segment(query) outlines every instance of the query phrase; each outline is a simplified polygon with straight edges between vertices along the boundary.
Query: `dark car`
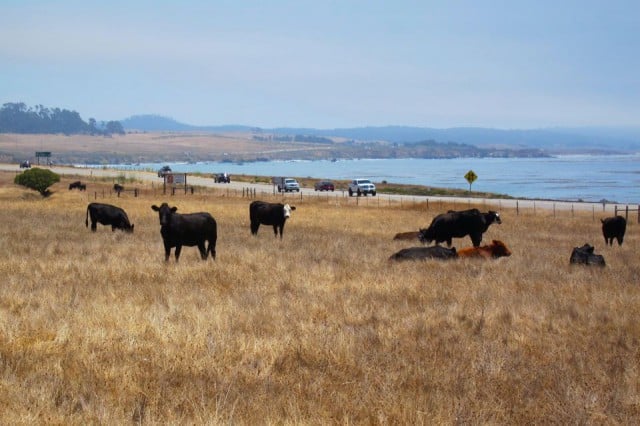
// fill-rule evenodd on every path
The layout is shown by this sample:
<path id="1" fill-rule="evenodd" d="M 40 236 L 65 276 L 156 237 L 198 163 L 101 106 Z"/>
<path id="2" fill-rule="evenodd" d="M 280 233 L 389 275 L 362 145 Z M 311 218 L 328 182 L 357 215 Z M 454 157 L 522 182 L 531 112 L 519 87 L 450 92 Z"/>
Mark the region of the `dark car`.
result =
<path id="1" fill-rule="evenodd" d="M 218 174 L 214 174 L 213 178 L 215 183 L 229 183 L 231 182 L 230 175 L 229 175 L 226 173 L 216 173 Z"/>
<path id="2" fill-rule="evenodd" d="M 333 182 L 328 180 L 323 180 L 315 183 L 314 186 L 315 191 L 334 191 L 335 187 Z"/>
<path id="3" fill-rule="evenodd" d="M 31 166 L 29 161 L 27 160 L 24 161 L 20 163 L 20 168 L 30 168 Z"/>
<path id="4" fill-rule="evenodd" d="M 171 168 L 167 165 L 165 165 L 158 170 L 158 177 L 164 177 L 164 175 L 172 172 Z"/>

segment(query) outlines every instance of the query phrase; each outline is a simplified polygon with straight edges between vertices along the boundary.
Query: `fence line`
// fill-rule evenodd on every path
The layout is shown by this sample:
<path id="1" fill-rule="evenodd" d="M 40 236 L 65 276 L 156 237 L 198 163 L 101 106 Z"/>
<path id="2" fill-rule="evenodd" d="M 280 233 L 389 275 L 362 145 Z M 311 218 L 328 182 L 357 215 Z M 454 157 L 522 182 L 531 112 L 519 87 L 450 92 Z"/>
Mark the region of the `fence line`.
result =
<path id="1" fill-rule="evenodd" d="M 637 212 L 637 222 L 640 223 L 640 205 L 629 205 L 541 200 L 499 199 L 485 199 L 433 196 L 428 197 L 420 196 L 399 197 L 395 195 L 378 193 L 375 197 L 365 196 L 357 197 L 348 196 L 346 191 L 325 192 L 311 193 L 302 191 L 294 193 L 280 193 L 271 189 L 263 189 L 253 186 L 247 186 L 242 188 L 198 186 L 191 186 L 181 188 L 172 187 L 170 196 L 201 194 L 221 195 L 229 197 L 256 198 L 263 198 L 282 201 L 303 201 L 304 199 L 321 200 L 338 205 L 384 208 L 416 208 L 422 210 L 443 212 L 445 203 L 448 209 L 461 210 L 475 206 L 482 210 L 494 209 L 498 210 L 511 208 L 515 210 L 516 215 L 526 214 L 541 215 L 547 214 L 554 217 L 570 216 L 575 217 L 578 212 L 590 213 L 593 220 L 597 219 L 596 214 L 600 211 L 604 214 L 608 213 L 616 215 L 624 213 L 627 220 L 630 212 Z M 161 187 L 152 184 L 150 189 L 128 189 L 122 192 L 132 192 L 134 197 L 166 195 Z M 111 190 L 102 189 L 93 193 L 93 199 L 104 198 L 116 195 L 121 196 Z"/>

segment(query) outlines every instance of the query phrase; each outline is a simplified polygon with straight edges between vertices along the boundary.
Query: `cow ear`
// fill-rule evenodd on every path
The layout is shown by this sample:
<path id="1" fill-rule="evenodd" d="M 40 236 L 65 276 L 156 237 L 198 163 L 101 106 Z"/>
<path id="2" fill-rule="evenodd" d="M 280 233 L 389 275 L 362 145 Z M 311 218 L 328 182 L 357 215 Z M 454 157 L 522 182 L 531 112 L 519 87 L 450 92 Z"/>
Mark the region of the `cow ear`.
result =
<path id="1" fill-rule="evenodd" d="M 178 208 L 174 206 L 174 207 L 171 208 L 171 212 L 175 213 L 176 212 Z"/>
<path id="2" fill-rule="evenodd" d="M 152 210 L 157 211 L 159 211 L 159 207 L 155 205 L 153 205 L 151 206 Z"/>
<path id="3" fill-rule="evenodd" d="M 296 210 L 296 207 L 294 206 L 290 206 L 291 210 Z"/>

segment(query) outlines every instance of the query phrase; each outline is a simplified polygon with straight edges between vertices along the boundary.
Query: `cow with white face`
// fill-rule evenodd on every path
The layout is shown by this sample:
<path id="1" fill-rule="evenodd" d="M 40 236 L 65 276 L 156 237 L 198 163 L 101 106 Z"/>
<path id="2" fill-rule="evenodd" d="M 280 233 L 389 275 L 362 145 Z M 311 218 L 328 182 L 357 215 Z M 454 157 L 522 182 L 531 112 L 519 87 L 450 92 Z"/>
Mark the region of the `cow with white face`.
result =
<path id="1" fill-rule="evenodd" d="M 279 232 L 281 240 L 283 236 L 283 229 L 287 219 L 291 217 L 291 212 L 297 208 L 288 204 L 276 203 L 270 203 L 262 201 L 255 201 L 250 204 L 249 208 L 250 212 L 251 231 L 252 235 L 256 235 L 261 224 L 273 226 L 274 234 L 277 238 Z"/>

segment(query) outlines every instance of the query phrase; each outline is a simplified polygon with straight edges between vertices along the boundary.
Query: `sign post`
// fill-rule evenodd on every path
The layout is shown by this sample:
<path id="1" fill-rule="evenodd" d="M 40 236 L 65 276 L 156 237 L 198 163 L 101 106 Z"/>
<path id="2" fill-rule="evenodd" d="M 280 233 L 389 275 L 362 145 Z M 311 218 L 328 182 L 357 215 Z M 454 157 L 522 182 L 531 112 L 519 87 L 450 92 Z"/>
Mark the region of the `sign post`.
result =
<path id="1" fill-rule="evenodd" d="M 49 165 L 51 161 L 50 159 L 51 157 L 51 152 L 45 151 L 36 151 L 35 154 L 37 160 L 37 164 L 40 165 L 40 157 L 48 159 L 47 160 L 47 165 Z"/>
<path id="2" fill-rule="evenodd" d="M 179 185 L 181 186 L 183 185 L 185 189 L 186 194 L 187 182 L 187 173 L 165 173 L 163 177 L 164 177 L 163 193 L 167 193 L 166 192 L 167 185 L 174 188 Z"/>
<path id="3" fill-rule="evenodd" d="M 471 193 L 471 186 L 472 184 L 477 178 L 478 177 L 473 170 L 469 170 L 464 176 L 467 181 L 469 184 L 469 190 Z"/>

